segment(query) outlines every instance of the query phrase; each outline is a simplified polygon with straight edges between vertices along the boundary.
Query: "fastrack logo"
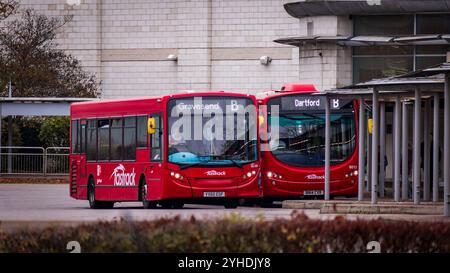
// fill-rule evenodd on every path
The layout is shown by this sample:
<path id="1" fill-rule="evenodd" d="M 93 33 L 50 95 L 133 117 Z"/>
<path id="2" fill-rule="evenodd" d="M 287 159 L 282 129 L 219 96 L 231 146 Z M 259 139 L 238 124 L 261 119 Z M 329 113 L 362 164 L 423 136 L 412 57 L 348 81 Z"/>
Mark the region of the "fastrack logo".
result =
<path id="1" fill-rule="evenodd" d="M 312 180 L 319 180 L 324 179 L 324 174 L 323 176 L 319 176 L 315 174 L 308 174 L 310 175 L 306 175 L 305 178 Z"/>
<path id="2" fill-rule="evenodd" d="M 226 172 L 224 171 L 220 172 L 215 170 L 211 170 L 204 173 L 209 176 L 222 176 L 226 175 Z"/>
<path id="3" fill-rule="evenodd" d="M 114 170 L 111 176 L 111 177 L 114 176 L 114 186 L 134 186 L 135 184 L 135 178 L 136 174 L 133 168 L 131 173 L 126 173 L 126 171 L 125 167 L 121 164 L 119 164 Z"/>

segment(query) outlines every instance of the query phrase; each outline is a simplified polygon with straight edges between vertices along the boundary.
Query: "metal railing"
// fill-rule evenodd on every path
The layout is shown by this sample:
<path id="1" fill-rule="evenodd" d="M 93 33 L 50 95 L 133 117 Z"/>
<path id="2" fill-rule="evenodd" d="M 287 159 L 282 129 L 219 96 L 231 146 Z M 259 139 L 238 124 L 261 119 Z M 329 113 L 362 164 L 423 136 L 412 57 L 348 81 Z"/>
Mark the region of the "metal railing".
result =
<path id="1" fill-rule="evenodd" d="M 7 146 L 3 147 L 0 147 L 0 175 L 68 175 L 69 171 L 69 147 L 50 147 L 46 148 L 40 147 L 24 147 Z"/>

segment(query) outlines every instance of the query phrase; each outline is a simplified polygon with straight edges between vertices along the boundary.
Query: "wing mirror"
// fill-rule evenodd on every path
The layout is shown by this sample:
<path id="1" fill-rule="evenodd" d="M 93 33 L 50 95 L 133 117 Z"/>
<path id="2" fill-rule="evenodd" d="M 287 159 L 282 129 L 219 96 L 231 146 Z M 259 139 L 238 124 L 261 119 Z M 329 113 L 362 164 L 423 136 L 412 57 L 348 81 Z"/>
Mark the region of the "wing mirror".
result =
<path id="1" fill-rule="evenodd" d="M 148 117 L 148 134 L 154 134 L 156 131 L 156 121 L 154 117 L 150 117 L 149 119 Z"/>

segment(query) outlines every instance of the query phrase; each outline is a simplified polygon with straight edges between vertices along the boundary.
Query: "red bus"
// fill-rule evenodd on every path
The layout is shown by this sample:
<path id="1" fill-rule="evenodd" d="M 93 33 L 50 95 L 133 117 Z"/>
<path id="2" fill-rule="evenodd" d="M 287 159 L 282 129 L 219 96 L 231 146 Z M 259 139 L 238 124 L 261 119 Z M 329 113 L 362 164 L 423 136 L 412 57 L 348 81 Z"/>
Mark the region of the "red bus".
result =
<path id="1" fill-rule="evenodd" d="M 227 208 L 237 208 L 239 198 L 259 197 L 261 184 L 256 99 L 253 95 L 219 92 L 197 92 L 147 98 L 74 103 L 71 108 L 70 195 L 76 199 L 88 200 L 91 208 L 112 208 L 115 202 L 141 201 L 146 209 L 161 206 L 167 208 L 181 208 L 186 201 L 210 201 L 222 204 Z"/>
<path id="2" fill-rule="evenodd" d="M 309 196 L 324 197 L 325 111 L 326 98 L 310 94 L 318 91 L 313 85 L 303 84 L 285 84 L 281 90 L 265 93 L 263 98 L 259 102 L 261 106 L 261 114 L 266 122 L 261 134 L 265 134 L 262 155 L 263 179 L 262 179 L 264 202 Z M 357 117 L 358 101 L 331 99 L 331 163 L 330 196 L 357 196 L 358 178 L 358 152 Z"/>

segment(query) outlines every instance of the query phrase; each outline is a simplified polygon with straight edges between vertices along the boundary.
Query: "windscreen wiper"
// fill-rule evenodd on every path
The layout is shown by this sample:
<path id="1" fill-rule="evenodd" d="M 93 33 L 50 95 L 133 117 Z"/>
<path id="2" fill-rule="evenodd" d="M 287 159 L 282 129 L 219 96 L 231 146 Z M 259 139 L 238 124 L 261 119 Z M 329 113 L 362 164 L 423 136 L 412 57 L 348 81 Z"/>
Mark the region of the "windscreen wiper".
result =
<path id="1" fill-rule="evenodd" d="M 197 163 L 185 164 L 180 166 L 180 170 L 182 170 L 192 167 L 202 164 L 204 162 L 195 162 Z"/>
<path id="2" fill-rule="evenodd" d="M 243 168 L 242 164 L 238 163 L 236 160 L 232 159 L 226 159 L 228 160 L 241 169 L 243 169 Z"/>

